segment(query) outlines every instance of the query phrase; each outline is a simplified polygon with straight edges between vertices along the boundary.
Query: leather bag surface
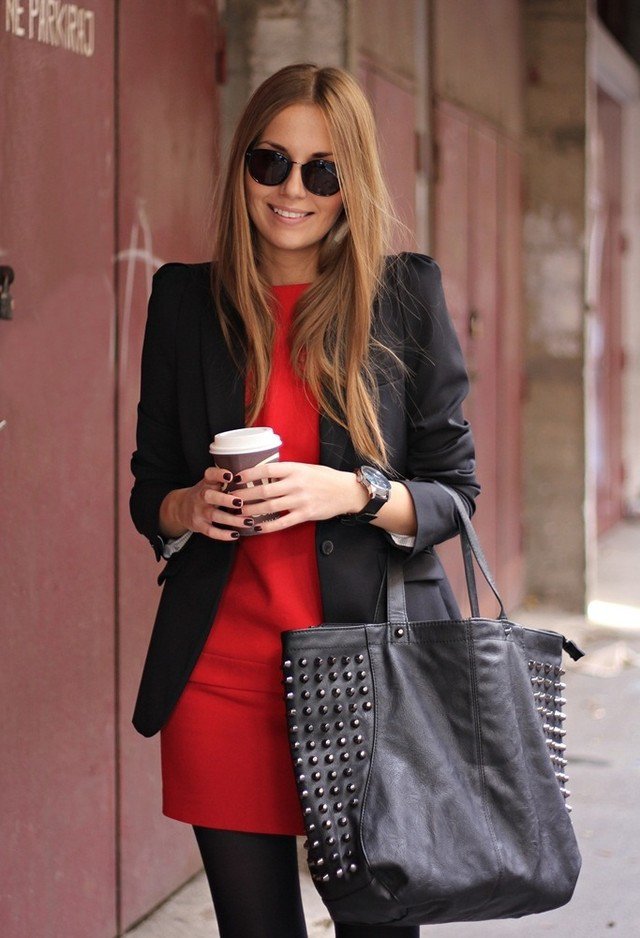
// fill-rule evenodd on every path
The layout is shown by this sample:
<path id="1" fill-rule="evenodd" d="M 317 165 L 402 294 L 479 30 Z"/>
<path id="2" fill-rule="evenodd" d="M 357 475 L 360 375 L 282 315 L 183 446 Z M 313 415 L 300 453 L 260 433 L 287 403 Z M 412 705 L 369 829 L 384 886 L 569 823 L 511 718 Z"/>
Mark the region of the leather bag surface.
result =
<path id="1" fill-rule="evenodd" d="M 407 620 L 401 560 L 391 551 L 387 572 L 387 622 L 323 624 L 315 628 L 282 632 L 284 694 L 292 760 L 305 822 L 307 858 L 313 881 L 334 922 L 407 925 L 519 917 L 556 908 L 570 901 L 582 862 L 569 814 L 565 747 L 562 647 L 575 659 L 583 652 L 557 632 L 527 629 L 509 620 L 463 503 L 454 491 L 444 486 L 456 503 L 471 612 L 470 619 L 420 622 Z M 473 557 L 500 603 L 498 619 L 479 616 Z"/>

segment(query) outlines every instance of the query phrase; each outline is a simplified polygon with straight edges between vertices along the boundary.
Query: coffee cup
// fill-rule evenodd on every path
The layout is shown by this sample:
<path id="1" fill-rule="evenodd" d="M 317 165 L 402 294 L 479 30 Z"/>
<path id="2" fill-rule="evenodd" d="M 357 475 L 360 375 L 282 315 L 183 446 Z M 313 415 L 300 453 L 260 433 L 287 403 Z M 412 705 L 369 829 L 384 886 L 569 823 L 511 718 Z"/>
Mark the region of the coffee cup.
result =
<path id="1" fill-rule="evenodd" d="M 271 463 L 279 460 L 279 452 L 283 441 L 271 427 L 249 427 L 226 431 L 216 434 L 209 448 L 216 466 L 231 471 L 234 476 L 245 469 L 259 465 L 267 467 Z M 229 492 L 251 488 L 270 480 L 266 470 L 265 475 L 258 481 L 240 484 L 232 482 L 223 485 L 223 491 Z M 254 522 L 259 525 L 263 521 L 274 520 L 279 517 L 279 512 L 254 516 Z M 240 535 L 249 536 L 255 533 L 252 528 L 239 529 Z M 250 505 L 260 503 L 260 498 L 252 501 L 244 497 L 244 503 Z"/>

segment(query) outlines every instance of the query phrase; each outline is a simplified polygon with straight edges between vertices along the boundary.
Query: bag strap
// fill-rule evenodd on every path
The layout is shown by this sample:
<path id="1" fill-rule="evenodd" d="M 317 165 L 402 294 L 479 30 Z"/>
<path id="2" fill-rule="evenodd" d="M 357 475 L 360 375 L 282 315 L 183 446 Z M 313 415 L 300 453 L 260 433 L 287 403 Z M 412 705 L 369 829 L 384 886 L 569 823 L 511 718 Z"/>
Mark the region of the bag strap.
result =
<path id="1" fill-rule="evenodd" d="M 395 624 L 400 623 L 404 624 L 408 623 L 408 616 L 406 606 L 406 595 L 404 577 L 403 561 L 398 555 L 397 551 L 388 551 L 387 562 L 387 622 Z"/>
<path id="2" fill-rule="evenodd" d="M 456 511 L 468 595 L 472 618 L 480 617 L 475 574 L 473 563 L 475 559 L 487 583 L 497 599 L 500 608 L 499 619 L 507 619 L 504 605 L 464 503 L 457 492 L 437 481 L 435 482 L 452 498 Z M 396 550 L 390 550 L 387 557 L 387 621 L 391 623 L 401 623 L 406 624 L 408 620 L 404 579 L 403 561 Z"/>
<path id="3" fill-rule="evenodd" d="M 468 595 L 472 617 L 476 618 L 480 617 L 473 560 L 475 559 L 486 581 L 497 599 L 500 608 L 499 619 L 508 621 L 504 606 L 474 528 L 468 514 L 464 503 L 456 491 L 436 481 L 435 483 L 447 492 L 452 499 L 456 508 Z M 397 551 L 389 551 L 387 561 L 387 621 L 391 623 L 408 623 L 403 565 Z M 571 640 L 561 635 L 563 648 L 575 662 L 584 656 L 584 652 Z"/>
<path id="4" fill-rule="evenodd" d="M 503 602 L 474 528 L 467 512 L 466 506 L 457 492 L 437 481 L 434 483 L 444 490 L 452 499 L 457 510 L 457 519 L 460 533 L 466 579 L 472 617 L 480 617 L 473 561 L 474 557 L 487 583 L 495 596 L 500 608 L 499 618 L 507 619 Z"/>

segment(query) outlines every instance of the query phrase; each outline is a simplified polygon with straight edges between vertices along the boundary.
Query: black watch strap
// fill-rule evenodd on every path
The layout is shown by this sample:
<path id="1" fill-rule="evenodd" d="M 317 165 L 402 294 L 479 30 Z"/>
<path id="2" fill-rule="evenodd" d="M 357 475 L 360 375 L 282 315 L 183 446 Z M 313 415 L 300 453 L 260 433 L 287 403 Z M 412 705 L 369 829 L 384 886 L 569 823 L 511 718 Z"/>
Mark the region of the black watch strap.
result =
<path id="1" fill-rule="evenodd" d="M 355 525 L 365 523 L 369 523 L 376 518 L 378 513 L 381 508 L 387 501 L 384 497 L 374 496 L 364 507 L 361 511 L 351 514 L 343 515 L 340 519 L 342 523 Z"/>
<path id="2" fill-rule="evenodd" d="M 390 491 L 390 484 L 388 479 L 378 470 L 374 467 L 368 466 L 362 466 L 356 472 L 356 476 L 359 482 L 367 489 L 367 493 L 371 496 L 363 508 L 358 512 L 343 515 L 340 520 L 347 524 L 357 525 L 369 523 L 377 517 L 378 513 L 388 500 Z"/>

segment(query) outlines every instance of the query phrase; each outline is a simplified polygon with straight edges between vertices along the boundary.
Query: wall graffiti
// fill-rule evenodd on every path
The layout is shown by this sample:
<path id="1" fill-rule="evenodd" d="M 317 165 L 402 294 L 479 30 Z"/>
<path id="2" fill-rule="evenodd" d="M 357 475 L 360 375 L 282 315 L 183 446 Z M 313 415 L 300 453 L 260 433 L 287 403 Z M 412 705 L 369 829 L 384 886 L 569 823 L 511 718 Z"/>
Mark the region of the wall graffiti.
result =
<path id="1" fill-rule="evenodd" d="M 93 55 L 95 47 L 95 12 L 72 3 L 64 3 L 59 0 L 5 0 L 5 31 L 17 37 L 28 39 L 58 47 L 88 57 Z"/>

